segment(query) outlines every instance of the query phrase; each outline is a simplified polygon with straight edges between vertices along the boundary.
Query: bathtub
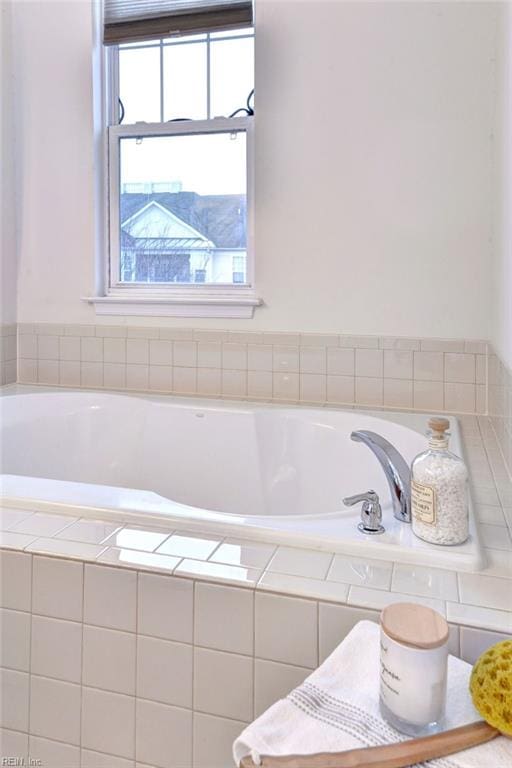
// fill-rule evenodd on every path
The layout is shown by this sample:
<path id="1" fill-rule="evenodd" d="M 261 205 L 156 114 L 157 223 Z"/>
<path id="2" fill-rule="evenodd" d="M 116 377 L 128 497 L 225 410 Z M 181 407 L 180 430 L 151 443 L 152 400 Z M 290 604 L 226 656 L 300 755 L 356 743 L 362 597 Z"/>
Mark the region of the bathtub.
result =
<path id="1" fill-rule="evenodd" d="M 398 522 L 393 516 L 389 489 L 382 469 L 368 448 L 349 439 L 352 429 L 367 429 L 383 434 L 409 461 L 426 447 L 424 415 L 236 403 L 222 401 L 64 390 L 34 392 L 21 386 L 1 398 L 1 496 L 3 505 L 141 524 L 179 525 L 224 535 L 257 539 L 397 561 L 469 570 L 483 565 L 472 509 L 469 540 L 464 545 L 442 548 L 422 542 L 413 535 L 410 525 Z M 371 536 L 358 532 L 360 507 L 345 508 L 341 498 L 373 488 L 381 498 L 385 534 Z M 452 419 L 452 449 L 460 455 L 462 448 L 457 421 Z"/>

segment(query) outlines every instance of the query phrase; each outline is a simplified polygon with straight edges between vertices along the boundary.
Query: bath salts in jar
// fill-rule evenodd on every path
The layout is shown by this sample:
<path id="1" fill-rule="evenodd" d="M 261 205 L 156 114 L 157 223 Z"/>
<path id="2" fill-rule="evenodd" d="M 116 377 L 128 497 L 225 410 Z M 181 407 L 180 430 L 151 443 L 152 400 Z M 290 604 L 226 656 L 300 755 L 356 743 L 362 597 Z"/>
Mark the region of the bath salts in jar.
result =
<path id="1" fill-rule="evenodd" d="M 412 527 L 416 536 L 428 542 L 440 545 L 454 545 L 462 543 L 468 538 L 468 474 L 465 464 L 459 457 L 448 451 L 448 437 L 445 432 L 449 427 L 449 421 L 444 418 L 433 418 L 428 421 L 431 432 L 428 450 L 417 456 L 412 463 L 411 474 Z"/>
<path id="2" fill-rule="evenodd" d="M 380 710 L 383 717 L 399 731 L 411 736 L 421 736 L 442 730 L 445 710 L 447 677 L 448 641 L 449 632 L 447 623 L 441 615 L 432 609 L 418 604 L 396 603 L 385 608 L 381 615 L 381 645 Z"/>

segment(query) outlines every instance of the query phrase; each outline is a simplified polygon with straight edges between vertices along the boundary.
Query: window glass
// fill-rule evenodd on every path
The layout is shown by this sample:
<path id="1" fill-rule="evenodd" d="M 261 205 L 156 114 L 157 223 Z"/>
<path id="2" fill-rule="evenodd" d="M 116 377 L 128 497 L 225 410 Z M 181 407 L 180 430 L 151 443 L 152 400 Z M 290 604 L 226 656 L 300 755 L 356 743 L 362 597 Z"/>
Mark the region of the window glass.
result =
<path id="1" fill-rule="evenodd" d="M 160 122 L 160 46 L 155 47 L 135 48 L 124 48 L 119 50 L 119 95 L 125 111 L 124 124 L 133 123 L 138 121 L 153 122 Z"/>
<path id="2" fill-rule="evenodd" d="M 138 138 L 121 138 L 120 143 L 120 281 L 128 283 L 246 283 L 246 137 L 243 131 L 236 133 L 194 134 Z"/>
<path id="3" fill-rule="evenodd" d="M 207 43 L 202 43 L 170 45 L 164 47 L 163 55 L 164 89 L 163 93 L 164 105 L 164 121 L 178 118 L 199 119 L 204 119 L 208 118 L 207 109 Z"/>
<path id="4" fill-rule="evenodd" d="M 245 106 L 254 82 L 254 42 L 253 37 L 243 39 L 221 40 L 211 42 L 211 116 L 228 116 L 238 109 Z"/>

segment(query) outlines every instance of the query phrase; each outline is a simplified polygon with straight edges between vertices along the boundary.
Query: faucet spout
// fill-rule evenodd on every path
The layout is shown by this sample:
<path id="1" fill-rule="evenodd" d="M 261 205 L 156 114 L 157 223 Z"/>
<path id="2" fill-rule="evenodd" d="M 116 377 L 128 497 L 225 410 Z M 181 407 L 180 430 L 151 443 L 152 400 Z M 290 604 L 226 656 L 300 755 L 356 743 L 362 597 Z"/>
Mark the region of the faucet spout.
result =
<path id="1" fill-rule="evenodd" d="M 359 430 L 351 433 L 351 440 L 364 443 L 374 454 L 382 467 L 389 485 L 393 507 L 394 516 L 402 522 L 411 523 L 411 484 L 410 470 L 405 460 L 398 450 L 388 441 L 380 435 L 371 431 Z"/>

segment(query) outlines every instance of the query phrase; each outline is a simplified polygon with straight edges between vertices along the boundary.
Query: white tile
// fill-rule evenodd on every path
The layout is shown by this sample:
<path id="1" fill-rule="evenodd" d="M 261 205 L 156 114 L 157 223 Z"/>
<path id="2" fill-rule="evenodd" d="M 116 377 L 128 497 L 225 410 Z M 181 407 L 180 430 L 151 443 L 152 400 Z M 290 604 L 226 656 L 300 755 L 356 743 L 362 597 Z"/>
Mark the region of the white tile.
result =
<path id="1" fill-rule="evenodd" d="M 135 695 L 136 643 L 136 639 L 134 634 L 85 625 L 83 629 L 83 654 L 82 679 L 83 685 L 94 687 L 109 691 L 131 695 Z"/>
<path id="2" fill-rule="evenodd" d="M 59 337 L 54 335 L 38 335 L 38 356 L 39 360 L 59 360 Z"/>
<path id="3" fill-rule="evenodd" d="M 222 347 L 221 343 L 212 341 L 208 342 L 198 342 L 198 355 L 197 364 L 198 368 L 203 368 L 220 369 L 222 364 Z"/>
<path id="4" fill-rule="evenodd" d="M 29 750 L 30 760 L 35 762 L 29 763 L 32 765 L 51 766 L 51 768 L 80 768 L 80 751 L 79 747 L 50 740 L 34 736 L 31 736 L 29 742 Z"/>
<path id="5" fill-rule="evenodd" d="M 148 552 L 152 552 L 168 538 L 170 532 L 162 532 L 161 530 L 137 528 L 133 527 L 125 527 L 113 533 L 103 542 L 110 546 L 139 550 Z"/>
<path id="6" fill-rule="evenodd" d="M 194 329 L 190 328 L 185 328 L 159 327 L 159 339 L 182 341 L 189 341 L 194 340 Z"/>
<path id="7" fill-rule="evenodd" d="M 33 674 L 50 677 L 69 682 L 80 683 L 81 673 L 82 627 L 79 623 L 48 618 L 34 615 L 32 619 L 31 648 L 31 670 Z"/>
<path id="8" fill-rule="evenodd" d="M 188 559 L 184 559 L 175 570 L 175 575 L 186 575 L 235 585 L 255 586 L 260 576 L 261 571 L 250 568 L 234 566 L 211 562 Z"/>
<path id="9" fill-rule="evenodd" d="M 464 352 L 464 341 L 453 339 L 437 339 L 429 338 L 427 339 L 421 339 L 421 349 L 428 351 L 457 352 Z"/>
<path id="10" fill-rule="evenodd" d="M 135 751 L 135 698 L 124 695 L 85 687 L 82 690 L 82 747 L 126 758 L 133 758 Z"/>
<path id="11" fill-rule="evenodd" d="M 193 647 L 189 645 L 139 635 L 137 643 L 137 696 L 166 704 L 191 708 L 192 704 L 193 656 Z"/>
<path id="12" fill-rule="evenodd" d="M 208 368 L 198 368 L 197 373 L 197 391 L 199 394 L 214 395 L 220 395 L 222 388 L 222 374 L 220 369 Z"/>
<path id="13" fill-rule="evenodd" d="M 299 361 L 301 373 L 318 374 L 325 374 L 327 370 L 327 361 L 326 346 L 300 346 L 300 359 Z"/>
<path id="14" fill-rule="evenodd" d="M 138 595 L 138 629 L 140 633 L 182 642 L 191 643 L 193 638 L 193 581 L 149 574 L 139 574 Z M 162 605 L 166 605 L 166 610 L 162 612 Z"/>
<path id="15" fill-rule="evenodd" d="M 29 613 L 4 609 L 0 609 L 0 666 L 20 671 L 28 671 L 30 662 L 30 628 L 31 618 Z"/>
<path id="16" fill-rule="evenodd" d="M 261 593 L 257 593 L 255 597 L 255 655 L 259 657 L 312 668 L 316 667 L 318 660 L 317 633 L 317 607 L 313 601 Z"/>
<path id="17" fill-rule="evenodd" d="M 351 404 L 354 403 L 355 397 L 355 378 L 350 376 L 327 375 L 327 402 Z"/>
<path id="18" fill-rule="evenodd" d="M 359 621 L 366 620 L 379 624 L 379 612 L 325 603 L 319 603 L 319 660 L 321 664 L 343 640 L 350 631 Z"/>
<path id="19" fill-rule="evenodd" d="M 406 350 L 411 351 L 420 349 L 420 343 L 418 339 L 399 337 L 383 337 L 379 339 L 379 346 L 381 349 Z"/>
<path id="20" fill-rule="evenodd" d="M 192 758 L 192 711 L 139 699 L 137 703 L 136 736 L 136 758 L 139 763 L 143 763 L 156 768 L 191 768 Z"/>
<path id="21" fill-rule="evenodd" d="M 29 719 L 29 675 L 22 672 L 0 668 L 0 688 L 2 695 L 2 705 L 0 708 L 0 727 L 7 728 L 20 731 L 27 731 Z"/>
<path id="22" fill-rule="evenodd" d="M 254 678 L 255 692 L 254 714 L 256 718 L 277 701 L 285 697 L 295 688 L 300 685 L 311 672 L 309 669 L 255 658 Z"/>
<path id="23" fill-rule="evenodd" d="M 149 366 L 149 390 L 168 392 L 172 390 L 172 366 L 154 365 Z"/>
<path id="24" fill-rule="evenodd" d="M 350 557 L 338 554 L 334 556 L 332 563 L 327 576 L 328 580 L 357 585 L 372 587 L 378 589 L 388 590 L 391 584 L 392 564 L 382 561 L 363 558 Z"/>
<path id="25" fill-rule="evenodd" d="M 243 722 L 195 712 L 194 717 L 193 732 L 194 754 L 194 768 L 231 768 L 233 762 L 232 751 L 232 744 L 246 726 Z"/>
<path id="26" fill-rule="evenodd" d="M 10 529 L 14 532 L 28 534 L 44 537 L 50 537 L 61 531 L 69 525 L 76 521 L 76 518 L 59 515 L 36 513 L 18 523 Z"/>
<path id="27" fill-rule="evenodd" d="M 253 371 L 249 370 L 247 374 L 247 393 L 249 397 L 269 399 L 272 397 L 273 389 L 273 375 L 271 371 Z"/>
<path id="28" fill-rule="evenodd" d="M 199 536 L 174 534 L 161 546 L 156 550 L 161 554 L 167 554 L 176 556 L 206 560 L 214 551 L 220 543 L 220 539 L 210 539 Z"/>
<path id="29" fill-rule="evenodd" d="M 392 590 L 412 595 L 420 595 L 447 600 L 458 601 L 458 594 L 456 573 L 437 568 L 399 564 L 395 564 L 392 579 Z"/>
<path id="30" fill-rule="evenodd" d="M 357 404 L 368 405 L 383 405 L 383 378 L 357 377 L 355 379 L 355 401 Z"/>
<path id="31" fill-rule="evenodd" d="M 267 567 L 269 571 L 318 579 L 325 579 L 330 565 L 333 558 L 332 554 L 318 551 L 280 546 L 271 561 Z"/>
<path id="32" fill-rule="evenodd" d="M 447 617 L 449 621 L 480 628 L 492 630 L 512 635 L 512 612 L 478 606 L 447 602 Z"/>
<path id="33" fill-rule="evenodd" d="M 248 722 L 253 719 L 253 658 L 229 653 L 194 647 L 194 709 L 211 714 L 238 719 Z M 236 681 L 236 685 L 226 685 L 226 681 Z"/>
<path id="34" fill-rule="evenodd" d="M 486 562 L 484 570 L 485 575 L 502 577 L 512 579 L 512 554 L 509 550 L 486 549 L 484 547 L 484 555 Z"/>
<path id="35" fill-rule="evenodd" d="M 475 355 L 462 353 L 445 353 L 445 381 L 450 382 L 458 382 L 475 383 Z"/>
<path id="36" fill-rule="evenodd" d="M 140 364 L 127 364 L 126 369 L 126 386 L 128 389 L 143 390 L 148 388 L 149 384 L 149 366 Z"/>
<path id="37" fill-rule="evenodd" d="M 73 324 L 66 324 L 64 327 L 64 335 L 76 336 L 78 337 L 91 336 L 95 335 L 95 325 Z"/>
<path id="38" fill-rule="evenodd" d="M 81 338 L 81 360 L 87 362 L 103 362 L 103 338 L 87 337 Z"/>
<path id="39" fill-rule="evenodd" d="M 127 330 L 126 326 L 122 325 L 96 325 L 96 337 L 118 337 L 122 338 L 127 336 Z"/>
<path id="40" fill-rule="evenodd" d="M 30 725 L 31 731 L 34 735 L 65 742 L 75 745 L 80 744 L 80 686 L 66 682 L 31 675 L 30 707 Z"/>
<path id="41" fill-rule="evenodd" d="M 251 542 L 240 539 L 226 539 L 214 552 L 209 558 L 210 562 L 216 562 L 234 565 L 239 565 L 254 568 L 265 568 L 269 561 L 275 551 L 275 546 L 255 542 Z"/>
<path id="42" fill-rule="evenodd" d="M 196 367 L 197 363 L 197 342 L 193 341 L 175 341 L 173 349 L 173 362 L 174 366 L 183 367 Z"/>
<path id="43" fill-rule="evenodd" d="M 298 346 L 300 342 L 300 333 L 264 332 L 263 335 L 263 339 L 264 343 L 282 346 Z"/>
<path id="44" fill-rule="evenodd" d="M 104 385 L 106 388 L 119 389 L 126 387 L 126 365 L 114 363 L 104 363 Z"/>
<path id="45" fill-rule="evenodd" d="M 105 338 L 103 342 L 103 358 L 105 363 L 110 363 L 125 364 L 127 360 L 126 347 L 127 343 L 124 338 Z"/>
<path id="46" fill-rule="evenodd" d="M 152 366 L 171 366 L 173 359 L 172 341 L 151 339 L 149 343 L 149 364 Z"/>
<path id="47" fill-rule="evenodd" d="M 81 749 L 81 768 L 134 768 L 134 762 L 126 759 L 93 751 L 91 750 Z"/>
<path id="48" fill-rule="evenodd" d="M 475 411 L 476 395 L 476 388 L 474 384 L 464 383 L 445 383 L 445 409 L 451 411 L 471 413 Z"/>
<path id="49" fill-rule="evenodd" d="M 34 335 L 23 334 L 18 337 L 18 353 L 21 358 L 37 359 L 37 341 L 38 337 Z"/>
<path id="50" fill-rule="evenodd" d="M 475 360 L 476 358 L 476 384 L 485 384 L 487 377 L 487 357 L 484 355 L 477 354 Z"/>
<path id="51" fill-rule="evenodd" d="M 45 554 L 60 555 L 71 558 L 76 558 L 82 560 L 94 560 L 105 548 L 101 545 L 95 545 L 86 543 L 69 541 L 53 538 L 38 538 L 26 547 L 26 551 Z"/>
<path id="52" fill-rule="evenodd" d="M 424 381 L 443 381 L 444 377 L 444 361 L 442 352 L 428 351 L 414 351 L 414 379 Z"/>
<path id="53" fill-rule="evenodd" d="M 21 765 L 26 765 L 28 761 L 28 734 L 6 729 L 0 729 L 0 756 L 7 756 L 12 755 L 26 761 Z"/>
<path id="54" fill-rule="evenodd" d="M 97 563 L 109 563 L 115 565 L 136 568 L 139 570 L 154 571 L 168 573 L 172 573 L 181 560 L 177 557 L 155 554 L 152 553 L 122 548 L 111 547 L 104 550 L 97 559 Z"/>
<path id="55" fill-rule="evenodd" d="M 412 602 L 421 604 L 434 609 L 444 616 L 446 610 L 444 601 L 437 599 L 420 596 L 415 596 L 412 598 L 410 594 L 380 590 L 357 586 L 351 586 L 349 591 L 348 602 L 350 605 L 368 608 L 377 610 L 381 610 L 388 605 L 399 602 Z"/>
<path id="56" fill-rule="evenodd" d="M 296 346 L 274 346 L 273 353 L 273 370 L 277 372 L 286 373 L 298 373 L 300 368 L 299 361 L 299 348 Z"/>
<path id="57" fill-rule="evenodd" d="M 358 377 L 368 377 L 379 378 L 383 376 L 383 362 L 384 358 L 382 350 L 362 349 L 356 349 L 355 358 L 355 375 Z"/>
<path id="58" fill-rule="evenodd" d="M 59 383 L 61 386 L 76 387 L 80 386 L 81 382 L 81 365 L 79 361 L 59 361 Z"/>
<path id="59" fill-rule="evenodd" d="M 247 372 L 244 370 L 231 370 L 223 369 L 221 381 L 222 395 L 236 397 L 244 397 L 247 393 Z"/>
<path id="60" fill-rule="evenodd" d="M 0 599 L 1 607 L 24 611 L 30 611 L 31 607 L 31 556 L 20 552 L 0 551 Z"/>
<path id="61" fill-rule="evenodd" d="M 300 379 L 298 373 L 291 372 L 287 373 L 275 371 L 273 375 L 273 398 L 280 400 L 290 400 L 294 401 L 299 399 L 300 393 Z"/>
<path id="62" fill-rule="evenodd" d="M 37 368 L 37 380 L 39 384 L 58 385 L 59 381 L 59 362 L 56 360 L 39 360 Z"/>
<path id="63" fill-rule="evenodd" d="M 256 371 L 271 372 L 273 369 L 273 347 L 268 344 L 249 344 L 248 349 L 248 369 L 251 371 Z"/>
<path id="64" fill-rule="evenodd" d="M 386 349 L 384 352 L 384 377 L 393 379 L 412 380 L 413 376 L 413 352 L 411 351 Z"/>
<path id="65" fill-rule="evenodd" d="M 59 360 L 73 360 L 80 361 L 80 336 L 61 336 L 59 339 Z"/>
<path id="66" fill-rule="evenodd" d="M 300 399 L 305 402 L 318 403 L 323 403 L 326 401 L 327 393 L 327 377 L 323 374 L 316 374 L 300 373 Z"/>
<path id="67" fill-rule="evenodd" d="M 19 382 L 24 383 L 33 383 L 37 382 L 37 360 L 33 359 L 18 359 L 18 378 Z"/>
<path id="68" fill-rule="evenodd" d="M 345 601 L 348 594 L 348 585 L 330 581 L 325 581 L 318 579 L 277 573 L 266 571 L 259 580 L 258 585 L 258 589 L 262 589 L 266 591 L 282 593 L 304 597 L 311 599 L 319 599 L 341 601 Z"/>
<path id="69" fill-rule="evenodd" d="M 254 624 L 254 592 L 247 590 L 202 583 L 197 583 L 195 595 L 195 628 L 194 643 L 205 647 L 233 652 L 241 654 L 253 654 Z"/>
<path id="70" fill-rule="evenodd" d="M 126 342 L 126 360 L 127 364 L 141 365 L 145 366 L 149 365 L 149 341 L 146 339 L 132 339 L 128 338 Z"/>
<path id="71" fill-rule="evenodd" d="M 126 334 L 128 338 L 139 339 L 159 339 L 159 327 L 139 326 L 128 326 L 126 329 Z"/>
<path id="72" fill-rule="evenodd" d="M 99 362 L 81 362 L 81 386 L 86 387 L 97 388 L 103 386 L 103 363 Z"/>
<path id="73" fill-rule="evenodd" d="M 460 627 L 460 646 L 461 658 L 469 664 L 475 664 L 479 656 L 491 646 L 498 642 L 505 640 L 511 640 L 512 636 L 493 632 L 489 632 L 479 629 L 475 629 L 464 627 Z"/>
<path id="74" fill-rule="evenodd" d="M 479 527 L 479 530 L 482 541 L 484 547 L 508 551 L 512 561 L 512 540 L 509 532 L 507 529 L 497 525 L 492 525 L 481 523 Z"/>
<path id="75" fill-rule="evenodd" d="M 355 349 L 343 348 L 329 347 L 327 350 L 327 372 L 331 374 L 354 377 L 355 373 Z"/>
<path id="76" fill-rule="evenodd" d="M 173 391 L 182 394 L 195 394 L 197 390 L 197 368 L 177 367 L 173 367 Z"/>
<path id="77" fill-rule="evenodd" d="M 245 344 L 227 342 L 222 344 L 222 368 L 230 370 L 241 370 L 245 371 L 247 368 L 247 345 Z"/>
<path id="78" fill-rule="evenodd" d="M 511 610 L 512 600 L 511 584 L 510 580 L 478 574 L 464 573 L 458 575 L 459 580 L 460 600 L 464 603 L 490 608 L 495 608 L 499 610 Z"/>
<path id="79" fill-rule="evenodd" d="M 84 622 L 104 627 L 128 631 L 135 631 L 136 623 L 136 585 L 137 577 L 136 573 L 129 570 L 86 564 L 84 578 Z"/>
<path id="80" fill-rule="evenodd" d="M 115 524 L 97 520 L 82 519 L 77 521 L 60 532 L 56 534 L 56 538 L 79 542 L 94 544 L 100 544 L 109 536 L 121 527 Z"/>
<path id="81" fill-rule="evenodd" d="M 475 509 L 478 519 L 483 523 L 498 526 L 506 526 L 506 522 L 504 514 L 501 508 L 487 505 L 476 505 Z"/>
<path id="82" fill-rule="evenodd" d="M 383 404 L 389 407 L 408 408 L 413 408 L 413 382 L 411 381 L 392 379 L 384 379 L 384 387 Z"/>
<path id="83" fill-rule="evenodd" d="M 444 407 L 444 386 L 442 382 L 434 381 L 421 381 L 415 380 L 413 383 L 413 404 L 415 409 L 426 410 L 442 410 Z"/>
<path id="84" fill-rule="evenodd" d="M 35 556 L 33 564 L 33 612 L 41 615 L 77 621 L 82 621 L 83 567 L 82 563 L 66 561 L 54 558 L 41 557 Z"/>

